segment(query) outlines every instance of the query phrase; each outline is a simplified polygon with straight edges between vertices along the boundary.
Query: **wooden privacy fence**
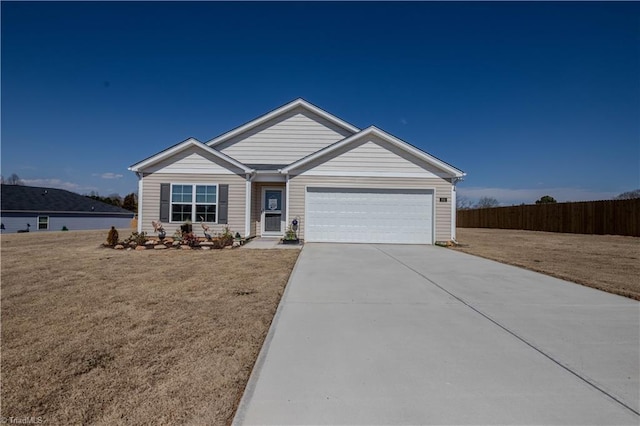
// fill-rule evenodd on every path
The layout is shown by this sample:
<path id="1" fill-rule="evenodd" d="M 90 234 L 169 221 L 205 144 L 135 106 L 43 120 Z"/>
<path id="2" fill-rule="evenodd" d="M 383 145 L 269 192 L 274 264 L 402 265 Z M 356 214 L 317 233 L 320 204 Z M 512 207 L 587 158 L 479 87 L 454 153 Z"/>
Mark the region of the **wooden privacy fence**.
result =
<path id="1" fill-rule="evenodd" d="M 513 229 L 586 234 L 605 234 L 635 236 L 640 236 L 640 198 L 634 199 L 561 203 L 556 203 L 462 210 L 457 210 L 457 226 L 465 228 L 490 228 Z"/>

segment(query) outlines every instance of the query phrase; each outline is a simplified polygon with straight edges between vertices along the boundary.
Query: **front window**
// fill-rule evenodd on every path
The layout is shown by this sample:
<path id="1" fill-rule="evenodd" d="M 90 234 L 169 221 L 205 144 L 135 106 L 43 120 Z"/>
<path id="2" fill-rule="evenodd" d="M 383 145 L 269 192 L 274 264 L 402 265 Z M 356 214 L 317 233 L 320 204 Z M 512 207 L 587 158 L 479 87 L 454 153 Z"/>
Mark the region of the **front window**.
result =
<path id="1" fill-rule="evenodd" d="M 171 201 L 171 221 L 176 222 L 193 221 L 216 222 L 217 196 L 217 185 L 194 185 L 172 184 Z"/>
<path id="2" fill-rule="evenodd" d="M 49 224 L 49 217 L 47 216 L 39 216 L 38 219 L 38 230 L 48 230 Z"/>

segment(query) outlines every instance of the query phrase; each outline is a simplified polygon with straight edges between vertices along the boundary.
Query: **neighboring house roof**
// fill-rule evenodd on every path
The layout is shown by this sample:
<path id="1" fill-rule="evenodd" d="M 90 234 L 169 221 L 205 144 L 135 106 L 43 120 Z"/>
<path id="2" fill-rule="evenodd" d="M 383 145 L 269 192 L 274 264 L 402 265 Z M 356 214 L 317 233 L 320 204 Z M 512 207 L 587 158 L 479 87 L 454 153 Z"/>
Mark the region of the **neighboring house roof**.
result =
<path id="1" fill-rule="evenodd" d="M 422 160 L 455 177 L 464 177 L 465 173 L 443 161 L 425 152 L 374 126 L 370 126 L 362 131 L 328 146 L 281 169 L 281 173 L 288 173 L 307 164 L 322 158 L 337 150 L 359 141 L 368 136 L 376 136 L 381 139 Z"/>
<path id="2" fill-rule="evenodd" d="M 129 167 L 129 170 L 136 172 L 159 162 L 191 147 L 195 147 L 221 159 L 222 160 L 242 170 L 246 173 L 250 173 L 252 169 L 244 164 L 210 147 L 194 138 L 188 138 L 188 139 L 164 150 L 157 154 L 156 154 Z"/>
<path id="3" fill-rule="evenodd" d="M 299 98 L 280 107 L 249 122 L 206 142 L 207 145 L 213 147 L 222 143 L 240 134 L 248 131 L 266 122 L 284 114 L 296 108 L 300 107 L 309 111 L 323 118 L 336 125 L 353 133 L 358 132 L 360 129 L 341 119 L 302 99 Z"/>
<path id="4" fill-rule="evenodd" d="M 125 209 L 95 200 L 89 198 L 85 196 L 61 189 L 1 184 L 1 198 L 0 203 L 2 212 L 6 213 L 10 212 L 71 213 L 84 212 L 88 214 L 108 213 L 118 215 L 125 215 L 132 216 L 134 213 Z"/>

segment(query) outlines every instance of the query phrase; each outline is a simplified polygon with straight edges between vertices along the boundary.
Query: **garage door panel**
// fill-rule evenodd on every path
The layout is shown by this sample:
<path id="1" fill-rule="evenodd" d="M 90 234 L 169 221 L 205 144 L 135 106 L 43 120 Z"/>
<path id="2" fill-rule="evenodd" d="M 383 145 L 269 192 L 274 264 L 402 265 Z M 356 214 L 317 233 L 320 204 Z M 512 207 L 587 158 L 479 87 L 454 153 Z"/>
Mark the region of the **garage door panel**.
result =
<path id="1" fill-rule="evenodd" d="M 307 188 L 306 211 L 307 228 L 305 232 L 306 241 L 327 242 L 397 243 L 432 244 L 433 192 L 428 190 L 405 190 L 346 188 Z"/>

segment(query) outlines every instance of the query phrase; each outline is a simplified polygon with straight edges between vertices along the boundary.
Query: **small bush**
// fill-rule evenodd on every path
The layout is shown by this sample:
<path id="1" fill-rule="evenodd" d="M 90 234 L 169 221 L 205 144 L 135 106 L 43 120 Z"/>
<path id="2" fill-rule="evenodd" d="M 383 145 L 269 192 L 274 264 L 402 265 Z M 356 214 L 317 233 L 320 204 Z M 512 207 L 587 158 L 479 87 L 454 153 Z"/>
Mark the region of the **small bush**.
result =
<path id="1" fill-rule="evenodd" d="M 182 242 L 187 245 L 191 247 L 194 247 L 199 245 L 199 241 L 197 236 L 194 233 L 190 232 L 188 233 L 184 233 L 182 237 Z"/>
<path id="2" fill-rule="evenodd" d="M 180 226 L 180 228 L 182 232 L 183 236 L 185 234 L 193 233 L 193 229 L 191 221 L 187 220 L 184 224 Z"/>
<path id="3" fill-rule="evenodd" d="M 107 240 L 107 244 L 110 246 L 114 246 L 118 244 L 119 235 L 117 230 L 116 230 L 114 226 L 112 226 L 108 233 Z"/>
<path id="4" fill-rule="evenodd" d="M 234 237 L 233 234 L 228 227 L 225 227 L 224 232 L 220 235 L 219 235 L 217 239 L 219 240 L 222 247 L 228 246 L 233 244 Z"/>
<path id="5" fill-rule="evenodd" d="M 134 243 L 138 245 L 144 245 L 147 241 L 147 237 L 145 232 L 137 233 L 139 232 L 132 232 L 132 234 L 123 242 L 126 244 Z"/>

